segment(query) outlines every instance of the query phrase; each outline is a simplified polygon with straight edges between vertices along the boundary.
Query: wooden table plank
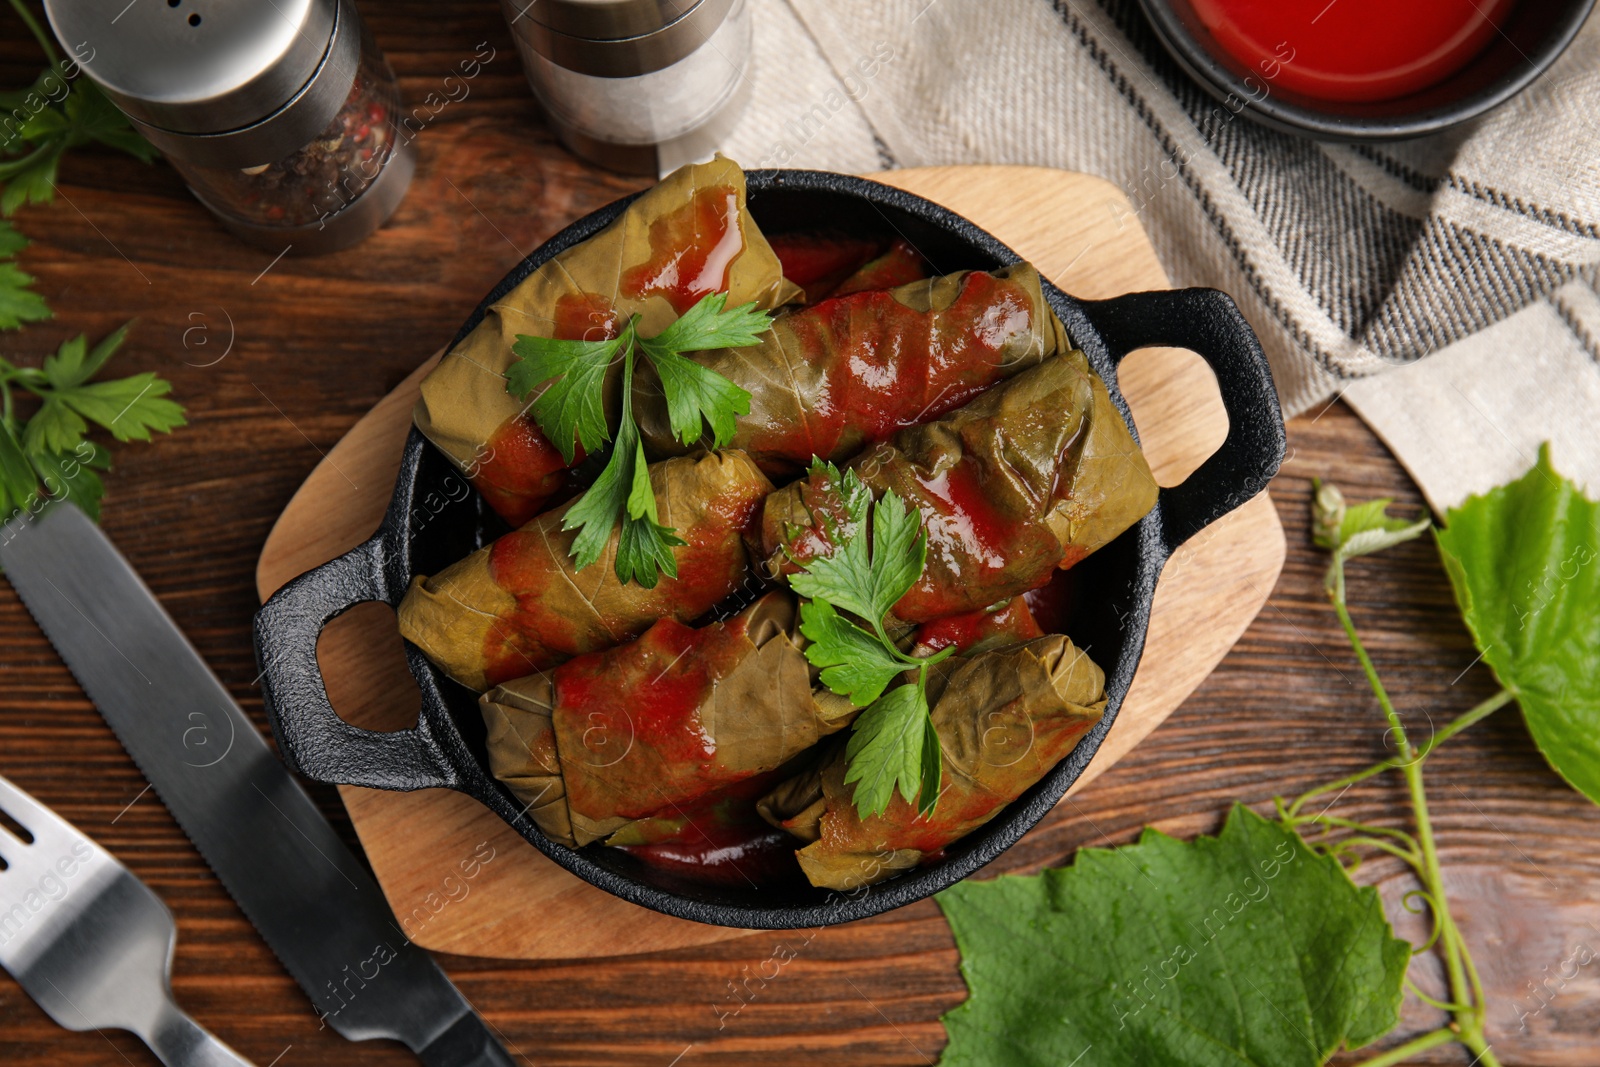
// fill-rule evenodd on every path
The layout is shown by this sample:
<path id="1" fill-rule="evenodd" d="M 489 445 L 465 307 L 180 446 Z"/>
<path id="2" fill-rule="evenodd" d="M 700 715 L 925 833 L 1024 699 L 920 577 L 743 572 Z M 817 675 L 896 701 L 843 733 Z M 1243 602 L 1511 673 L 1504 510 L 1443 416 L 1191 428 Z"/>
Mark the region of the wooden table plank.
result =
<path id="1" fill-rule="evenodd" d="M 88 149 L 67 158 L 56 204 L 23 209 L 14 221 L 37 242 L 21 256 L 59 318 L 3 338 L 5 355 L 33 362 L 80 330 L 97 337 L 135 314 L 141 321 L 119 362 L 166 375 L 189 408 L 192 426 L 151 446 L 117 446 L 105 525 L 248 712 L 264 727 L 249 636 L 256 555 L 274 518 L 325 450 L 415 366 L 417 352 L 447 342 L 464 313 L 514 261 L 571 219 L 640 184 L 583 167 L 556 146 L 536 114 L 496 6 L 404 2 L 362 6 L 412 101 L 420 101 L 485 39 L 497 52 L 464 100 L 445 107 L 420 138 L 420 177 L 390 228 L 356 249 L 320 260 L 284 260 L 258 278 L 272 256 L 234 243 L 188 196 L 171 170 Z M 944 1042 L 937 1017 L 964 996 L 948 931 L 931 902 L 816 936 L 762 934 L 689 950 L 625 959 L 526 965 L 442 957 L 448 972 L 530 1063 L 603 1065 L 804 1064 L 808 1067 L 930 1063 Z M 1179 835 L 1213 829 L 1232 798 L 1259 803 L 1364 765 L 1383 754 L 1383 724 L 1319 588 L 1323 563 L 1305 535 L 1311 476 L 1335 476 L 1352 496 L 1394 495 L 1411 507 L 1422 501 L 1393 459 L 1346 408 L 1290 424 L 1291 457 L 1270 491 L 1289 536 L 1289 563 L 1266 609 L 1220 668 L 1159 731 L 1006 856 L 1008 870 L 1063 863 L 1077 847 L 1128 842 L 1147 821 Z M 0 589 L 0 769 L 101 840 L 159 892 L 179 916 L 176 993 L 190 1010 L 256 1062 L 284 1067 L 415 1063 L 399 1046 L 350 1046 L 318 1025 L 309 1007 L 170 820 L 8 588 Z M 1600 819 L 1543 764 L 1514 711 L 1505 711 L 1441 751 L 1429 765 L 1436 826 L 1458 913 L 1491 987 L 1490 1036 L 1506 1065 L 1593 1065 L 1600 1022 L 1600 966 L 1589 965 L 1519 1030 L 1519 1013 L 1537 1007 L 1528 986 L 1554 974 L 1579 944 L 1600 952 Z M 1420 543 L 1351 566 L 1353 610 L 1397 702 L 1420 721 L 1442 721 L 1491 692 L 1429 545 Z M 0 976 L 0 1064 L 153 1065 L 133 1038 L 61 1032 L 9 980 Z M 23 85 L 37 72 L 38 57 L 9 9 L 0 9 L 0 86 Z M 1393 782 L 1358 786 L 1340 802 L 1350 815 L 1393 821 L 1404 797 Z M 1404 889 L 1392 867 L 1369 869 L 1391 897 Z M 330 818 L 349 831 L 331 790 L 315 790 Z M 1418 1062 L 1465 1064 L 1469 1057 L 1441 1048 Z M 1433 1023 L 1425 1013 L 1407 1009 L 1411 1033 Z M 773 973 L 780 943 L 797 958 Z"/>

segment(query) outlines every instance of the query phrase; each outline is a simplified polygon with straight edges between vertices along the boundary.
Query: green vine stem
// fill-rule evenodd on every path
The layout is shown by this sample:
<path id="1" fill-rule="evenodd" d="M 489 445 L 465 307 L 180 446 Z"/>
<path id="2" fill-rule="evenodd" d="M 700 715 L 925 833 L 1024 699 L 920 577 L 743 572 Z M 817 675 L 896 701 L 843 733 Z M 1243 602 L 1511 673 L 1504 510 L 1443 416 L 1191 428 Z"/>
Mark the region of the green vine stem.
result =
<path id="1" fill-rule="evenodd" d="M 1441 1011 L 1449 1013 L 1470 1010 L 1470 1005 L 1460 1005 L 1438 1000 L 1422 990 L 1407 976 L 1405 982 L 1406 988 L 1420 1000 Z"/>
<path id="2" fill-rule="evenodd" d="M 1450 1028 L 1441 1028 L 1421 1035 L 1421 1036 L 1362 1063 L 1360 1067 L 1392 1067 L 1402 1063 L 1414 1054 L 1455 1041 L 1459 1038 Z"/>
<path id="3" fill-rule="evenodd" d="M 1278 813 L 1284 824 L 1298 832 L 1302 826 L 1319 826 L 1324 835 L 1315 843 L 1342 863 L 1349 849 L 1374 848 L 1404 861 L 1416 874 L 1423 888 L 1407 896 L 1425 900 L 1433 918 L 1433 930 L 1426 946 L 1442 953 L 1450 990 L 1449 1002 L 1426 996 L 1410 985 L 1421 1000 L 1451 1013 L 1452 1023 L 1361 1063 L 1360 1067 L 1392 1067 L 1423 1050 L 1458 1041 L 1476 1055 L 1475 1063 L 1488 1067 L 1500 1067 L 1484 1035 L 1485 1000 L 1477 968 L 1448 906 L 1423 778 L 1423 761 L 1437 746 L 1511 701 L 1514 695 L 1504 689 L 1454 720 L 1419 748 L 1413 745 L 1354 624 L 1346 603 L 1343 553 L 1335 549 L 1326 586 L 1331 602 L 1395 739 L 1398 754 L 1368 768 L 1306 792 L 1287 806 L 1277 801 Z M 1310 800 L 1347 788 L 1387 770 L 1402 771 L 1414 812 L 1415 836 L 1327 814 L 1303 815 L 1302 810 Z M 1352 835 L 1329 844 L 1325 836 L 1338 830 L 1352 831 Z"/>
<path id="4" fill-rule="evenodd" d="M 1415 759 L 1422 762 L 1438 746 L 1514 700 L 1514 694 L 1508 690 L 1502 689 L 1451 722 L 1417 750 Z M 1408 760 L 1398 756 L 1379 762 L 1353 774 L 1316 787 L 1300 796 L 1280 813 L 1294 819 L 1305 804 L 1313 798 L 1349 787 L 1385 771 L 1402 767 Z"/>

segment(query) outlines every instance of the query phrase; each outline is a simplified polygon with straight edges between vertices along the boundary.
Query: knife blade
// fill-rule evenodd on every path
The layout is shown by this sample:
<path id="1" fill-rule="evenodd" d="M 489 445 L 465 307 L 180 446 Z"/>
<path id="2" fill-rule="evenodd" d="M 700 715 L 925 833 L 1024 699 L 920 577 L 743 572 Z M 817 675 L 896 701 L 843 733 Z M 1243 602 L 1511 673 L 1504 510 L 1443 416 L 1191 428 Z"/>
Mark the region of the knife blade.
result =
<path id="1" fill-rule="evenodd" d="M 76 507 L 62 502 L 36 517 L 23 514 L 0 526 L 0 564 L 33 617 L 171 813 L 262 937 L 312 1001 L 324 1023 L 352 1041 L 391 1037 L 404 1043 L 429 1067 L 511 1067 L 513 1060 L 434 961 L 402 933 L 377 885 L 110 540 Z"/>

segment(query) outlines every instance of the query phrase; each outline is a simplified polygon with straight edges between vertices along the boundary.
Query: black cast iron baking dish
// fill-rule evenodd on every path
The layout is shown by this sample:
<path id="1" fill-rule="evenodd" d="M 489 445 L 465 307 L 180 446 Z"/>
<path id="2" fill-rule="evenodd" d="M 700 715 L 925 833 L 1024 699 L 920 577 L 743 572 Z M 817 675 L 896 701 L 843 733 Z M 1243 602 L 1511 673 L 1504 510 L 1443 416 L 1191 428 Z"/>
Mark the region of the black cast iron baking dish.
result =
<path id="1" fill-rule="evenodd" d="M 396 790 L 458 789 L 485 804 L 554 861 L 591 883 L 628 901 L 682 918 L 732 927 L 778 929 L 812 927 L 860 919 L 922 898 L 949 886 L 995 858 L 1044 816 L 1085 768 L 1112 724 L 1140 659 L 1157 579 L 1167 556 L 1198 531 L 1265 489 L 1285 451 L 1284 427 L 1267 362 L 1254 334 L 1228 296 L 1206 289 L 1135 293 L 1095 303 L 1077 300 L 1046 283 L 1048 300 L 1128 417 L 1117 383 L 1117 365 L 1131 350 L 1156 345 L 1192 348 L 1214 369 L 1231 428 L 1221 448 L 1181 485 L 1161 491 L 1155 510 L 1120 538 L 1076 567 L 1075 611 L 1068 635 L 1106 670 L 1109 699 L 1107 715 L 1049 775 L 984 827 L 952 846 L 940 861 L 851 893 L 799 885 L 705 885 L 649 867 L 622 850 L 593 845 L 577 851 L 551 841 L 522 813 L 523 807 L 486 769 L 484 730 L 473 693 L 447 680 L 412 646 L 405 650 L 422 699 L 416 728 L 379 734 L 344 723 L 331 708 L 316 658 L 316 638 L 328 621 L 363 601 L 398 604 L 415 575 L 435 573 L 493 537 L 497 521 L 473 494 L 448 493 L 446 480 L 460 474 L 413 428 L 385 520 L 369 542 L 287 584 L 264 604 L 255 621 L 255 640 L 266 707 L 281 751 L 290 767 L 316 780 Z M 992 235 L 927 200 L 868 180 L 832 173 L 770 169 L 748 173 L 750 211 L 766 233 L 833 227 L 904 235 L 943 273 L 963 269 L 994 269 L 1019 259 Z M 477 325 L 487 308 L 540 264 L 609 224 L 630 201 L 621 199 L 561 231 L 509 273 L 467 320 L 456 341 Z"/>

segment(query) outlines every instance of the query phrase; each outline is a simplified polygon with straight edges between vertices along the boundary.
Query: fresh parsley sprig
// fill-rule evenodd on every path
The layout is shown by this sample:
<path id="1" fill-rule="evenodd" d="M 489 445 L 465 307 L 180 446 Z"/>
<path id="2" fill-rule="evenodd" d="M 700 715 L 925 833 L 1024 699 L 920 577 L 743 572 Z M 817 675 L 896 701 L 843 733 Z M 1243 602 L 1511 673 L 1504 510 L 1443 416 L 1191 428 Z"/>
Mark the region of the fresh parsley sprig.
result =
<path id="1" fill-rule="evenodd" d="M 185 424 L 183 408 L 169 398 L 170 383 L 149 372 L 111 380 L 92 381 L 125 340 L 130 322 L 91 347 L 83 334 L 66 342 L 38 368 L 19 366 L 0 357 L 0 518 L 7 518 L 19 509 L 32 509 L 43 499 L 70 499 L 92 517 L 97 517 L 104 486 L 97 472 L 110 468 L 110 452 L 87 437 L 91 423 L 109 431 L 117 441 L 149 440 L 153 432 L 166 432 Z M 15 408 L 18 390 L 35 396 L 41 402 L 30 418 L 23 419 Z"/>
<path id="2" fill-rule="evenodd" d="M 571 549 L 580 570 L 598 560 L 620 515 L 621 528 L 614 570 L 621 582 L 635 581 L 646 589 L 656 585 L 660 572 L 676 579 L 678 567 L 670 549 L 686 543 L 660 522 L 638 428 L 632 416 L 631 397 L 635 358 L 633 338 L 636 324 L 631 320 L 620 339 L 623 343 L 622 414 L 611 457 L 591 488 L 568 509 L 562 528 L 579 531 Z M 604 367 L 594 380 L 603 379 Z"/>
<path id="3" fill-rule="evenodd" d="M 891 490 L 877 501 L 855 473 L 814 459 L 811 474 L 825 473 L 843 501 L 845 520 L 829 531 L 836 549 L 832 555 L 800 563 L 804 570 L 790 577 L 791 589 L 810 600 L 801 607 L 801 632 L 810 642 L 805 652 L 827 688 L 865 707 L 854 723 L 846 751 L 846 784 L 855 783 L 854 802 L 862 819 L 885 811 L 896 789 L 924 815 L 934 808 L 940 792 L 942 761 L 937 733 L 931 720 L 926 690 L 928 668 L 956 651 L 950 646 L 929 657 L 906 656 L 891 640 L 882 623 L 889 611 L 920 577 L 926 561 L 926 534 L 919 515 Z M 884 692 L 894 680 L 911 670 L 916 678 Z M 839 614 L 843 609 L 866 623 L 865 627 Z"/>
<path id="4" fill-rule="evenodd" d="M 0 330 L 12 330 L 20 328 L 24 323 L 41 321 L 51 318 L 52 314 L 43 297 L 29 289 L 35 279 L 14 263 L 14 257 L 29 244 L 28 240 L 7 222 L 0 221 Z"/>
<path id="5" fill-rule="evenodd" d="M 53 41 L 24 0 L 10 0 L 10 5 L 27 26 L 44 52 L 48 65 L 28 88 L 0 92 L 0 111 L 12 118 L 0 132 L 0 215 L 9 216 L 24 203 L 47 203 L 53 199 L 60 160 L 69 149 L 94 142 L 118 149 L 148 163 L 157 157 L 157 151 L 133 128 L 127 119 L 79 69 L 75 59 L 62 60 L 57 53 Z"/>
<path id="6" fill-rule="evenodd" d="M 580 531 L 571 549 L 579 571 L 599 559 L 614 527 L 621 525 L 615 568 L 619 580 L 653 588 L 662 572 L 675 579 L 678 573 L 671 549 L 685 543 L 660 522 L 632 402 L 632 386 L 637 356 L 641 352 L 659 375 L 673 434 L 686 445 L 695 443 L 710 429 L 713 447 L 722 447 L 733 437 L 736 417 L 749 412 L 750 394 L 727 378 L 681 355 L 685 352 L 753 345 L 770 326 L 770 317 L 751 302 L 728 310 L 726 293 L 708 294 L 655 337 L 640 337 L 635 314 L 615 338 L 595 341 L 555 339 L 519 334 L 512 351 L 520 358 L 506 370 L 508 392 L 530 403 L 527 411 L 570 465 L 580 448 L 591 454 L 612 443 L 610 459 L 593 485 L 567 510 L 562 529 Z M 605 409 L 606 382 L 617 362 L 621 361 L 622 411 L 615 434 L 609 426 Z"/>
<path id="7" fill-rule="evenodd" d="M 83 335 L 66 342 L 39 367 L 22 367 L 0 357 L 0 522 L 22 509 L 33 511 L 45 501 L 66 498 L 97 519 L 104 488 L 98 472 L 110 469 L 110 451 L 87 436 L 91 423 L 110 431 L 117 440 L 148 440 L 153 431 L 165 432 L 184 424 L 183 409 L 167 397 L 171 385 L 150 372 L 110 381 L 92 381 L 126 338 L 126 324 L 90 349 Z M 24 203 L 46 203 L 54 198 L 59 163 L 67 150 L 93 142 L 119 149 L 149 163 L 158 154 L 71 60 L 61 60 L 51 39 L 25 0 L 8 1 L 37 41 L 48 65 L 27 89 L 0 91 L 0 112 L 8 117 L 0 132 L 0 215 L 9 216 Z M 8 223 L 0 220 L 0 330 L 12 330 L 53 317 L 45 299 L 30 288 L 34 279 L 13 261 L 29 242 Z M 17 392 L 31 394 L 41 402 L 30 418 L 17 412 Z"/>

